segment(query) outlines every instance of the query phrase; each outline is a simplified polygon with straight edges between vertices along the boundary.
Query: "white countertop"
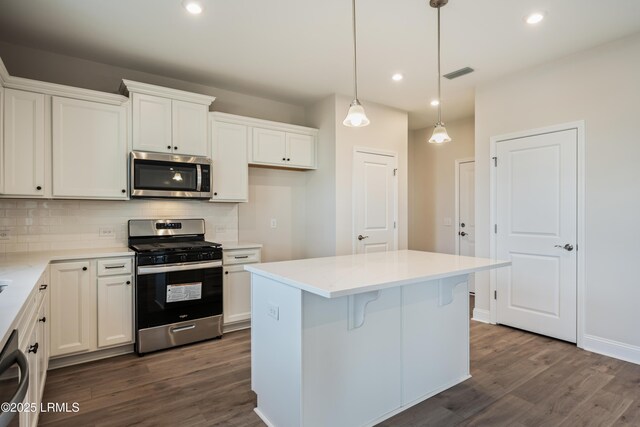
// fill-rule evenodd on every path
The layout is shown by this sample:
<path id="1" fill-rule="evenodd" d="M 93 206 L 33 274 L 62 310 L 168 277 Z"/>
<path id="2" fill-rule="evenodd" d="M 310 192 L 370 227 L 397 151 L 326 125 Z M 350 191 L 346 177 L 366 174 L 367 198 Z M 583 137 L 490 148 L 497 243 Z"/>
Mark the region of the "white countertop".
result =
<path id="1" fill-rule="evenodd" d="M 0 284 L 7 280 L 9 285 L 0 295 L 0 349 L 2 348 L 10 333 L 16 326 L 20 312 L 40 277 L 50 262 L 72 260 L 127 256 L 131 256 L 135 253 L 125 247 L 115 248 L 98 248 L 28 253 L 10 253 L 0 255 Z"/>
<path id="2" fill-rule="evenodd" d="M 326 298 L 333 298 L 449 277 L 511 265 L 512 262 L 428 252 L 402 250 L 395 251 L 298 260 L 247 265 L 243 268 L 252 273 L 279 281 L 283 283 Z"/>
<path id="3" fill-rule="evenodd" d="M 249 249 L 259 249 L 263 247 L 263 245 L 258 243 L 246 242 L 221 242 L 223 250 Z"/>

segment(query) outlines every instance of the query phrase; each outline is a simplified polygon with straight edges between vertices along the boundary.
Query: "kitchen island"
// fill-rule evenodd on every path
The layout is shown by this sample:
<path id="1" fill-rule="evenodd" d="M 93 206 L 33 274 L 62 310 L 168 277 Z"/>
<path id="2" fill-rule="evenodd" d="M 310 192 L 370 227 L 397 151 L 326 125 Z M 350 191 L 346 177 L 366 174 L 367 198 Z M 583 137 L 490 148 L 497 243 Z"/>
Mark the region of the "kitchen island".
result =
<path id="1" fill-rule="evenodd" d="M 244 268 L 252 274 L 252 388 L 257 394 L 258 404 L 255 411 L 268 426 L 318 426 L 353 427 L 374 425 L 428 398 L 469 378 L 469 309 L 467 283 L 468 275 L 474 272 L 508 266 L 511 262 L 424 252 L 404 250 L 250 265 Z"/>

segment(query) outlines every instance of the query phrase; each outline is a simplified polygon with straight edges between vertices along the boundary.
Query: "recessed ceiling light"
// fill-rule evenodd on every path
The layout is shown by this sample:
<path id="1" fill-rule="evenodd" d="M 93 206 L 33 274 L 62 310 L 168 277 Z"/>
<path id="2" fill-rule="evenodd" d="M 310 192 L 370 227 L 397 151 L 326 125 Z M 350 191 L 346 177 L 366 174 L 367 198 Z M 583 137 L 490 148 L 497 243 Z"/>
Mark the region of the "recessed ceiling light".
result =
<path id="1" fill-rule="evenodd" d="M 439 105 L 440 104 L 439 100 L 435 99 L 433 100 L 432 100 L 430 104 L 435 107 Z"/>
<path id="2" fill-rule="evenodd" d="M 203 9 L 204 9 L 201 3 L 201 2 L 193 0 L 185 0 L 184 2 L 183 0 L 183 5 L 188 12 L 195 15 L 202 13 Z"/>
<path id="3" fill-rule="evenodd" d="M 540 23 L 544 18 L 544 14 L 539 12 L 535 12 L 528 15 L 525 19 L 525 21 L 529 24 L 534 25 Z"/>
<path id="4" fill-rule="evenodd" d="M 397 81 L 401 81 L 403 79 L 403 75 L 400 73 L 396 73 L 392 75 L 392 80 Z"/>

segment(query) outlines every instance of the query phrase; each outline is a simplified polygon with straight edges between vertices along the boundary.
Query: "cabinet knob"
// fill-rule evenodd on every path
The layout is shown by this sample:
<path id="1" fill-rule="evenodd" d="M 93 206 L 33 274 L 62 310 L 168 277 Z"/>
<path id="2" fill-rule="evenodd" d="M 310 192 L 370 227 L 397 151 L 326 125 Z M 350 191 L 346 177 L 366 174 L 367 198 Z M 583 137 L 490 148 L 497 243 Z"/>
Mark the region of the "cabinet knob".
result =
<path id="1" fill-rule="evenodd" d="M 283 161 L 286 161 L 286 158 L 282 158 Z"/>
<path id="2" fill-rule="evenodd" d="M 290 158 L 287 158 L 287 161 L 290 161 Z"/>
<path id="3" fill-rule="evenodd" d="M 214 196 L 217 196 L 219 194 L 216 192 L 214 192 Z"/>
<path id="4" fill-rule="evenodd" d="M 38 350 L 39 346 L 39 344 L 37 342 L 33 345 L 29 346 L 28 352 L 36 354 Z"/>
<path id="5" fill-rule="evenodd" d="M 41 186 L 37 186 L 36 188 L 38 191 L 42 190 L 42 187 Z"/>
<path id="6" fill-rule="evenodd" d="M 178 150 L 178 147 L 176 146 L 172 147 L 175 149 L 173 150 Z"/>
<path id="7" fill-rule="evenodd" d="M 129 285 L 131 284 L 131 281 L 126 281 L 126 284 Z"/>
<path id="8" fill-rule="evenodd" d="M 87 271 L 87 267 L 83 267 L 82 269 L 83 271 Z"/>
<path id="9" fill-rule="evenodd" d="M 127 190 L 123 189 L 120 191 L 124 194 L 127 192 L 125 191 Z"/>
<path id="10" fill-rule="evenodd" d="M 225 274 L 229 274 L 229 271 L 225 271 Z"/>
<path id="11" fill-rule="evenodd" d="M 167 146 L 167 149 L 171 150 L 171 146 L 169 146 L 171 145 Z"/>
<path id="12" fill-rule="evenodd" d="M 40 291 L 45 290 L 49 287 L 48 286 L 47 284 L 44 284 L 40 285 L 39 289 Z"/>
<path id="13" fill-rule="evenodd" d="M 42 317 L 41 319 L 38 319 L 39 322 L 46 323 L 46 317 Z"/>

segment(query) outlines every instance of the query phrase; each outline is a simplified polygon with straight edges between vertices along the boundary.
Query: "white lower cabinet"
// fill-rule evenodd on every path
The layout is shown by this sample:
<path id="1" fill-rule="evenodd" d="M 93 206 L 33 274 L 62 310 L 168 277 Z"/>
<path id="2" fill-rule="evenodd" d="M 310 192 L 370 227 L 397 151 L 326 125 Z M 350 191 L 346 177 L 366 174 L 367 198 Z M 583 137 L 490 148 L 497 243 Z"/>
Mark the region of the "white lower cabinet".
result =
<path id="1" fill-rule="evenodd" d="M 132 342 L 133 336 L 133 313 L 132 306 L 133 302 L 132 279 L 131 275 L 124 276 L 102 277 L 98 278 L 98 341 L 97 343 L 98 347 L 106 347 L 115 345 L 124 344 Z"/>
<path id="2" fill-rule="evenodd" d="M 229 331 L 246 328 L 250 326 L 251 311 L 251 277 L 250 273 L 244 270 L 244 265 L 255 263 L 259 263 L 261 258 L 261 249 L 258 247 L 244 247 L 246 248 L 232 249 L 223 251 L 223 268 L 224 272 L 223 283 L 223 322 L 225 327 L 225 331 Z"/>
<path id="3" fill-rule="evenodd" d="M 86 351 L 90 350 L 95 339 L 95 314 L 96 310 L 95 297 L 95 285 L 92 280 L 95 276 L 92 270 L 90 261 L 78 261 L 76 262 L 65 262 L 52 264 L 50 268 L 51 274 L 51 287 L 50 294 L 51 316 L 51 356 L 58 356 Z"/>
<path id="4" fill-rule="evenodd" d="M 90 352 L 113 346 L 133 343 L 133 294 L 132 257 L 126 257 L 53 263 L 51 267 L 51 297 L 50 301 L 51 357 L 74 355 L 85 352 Z"/>

